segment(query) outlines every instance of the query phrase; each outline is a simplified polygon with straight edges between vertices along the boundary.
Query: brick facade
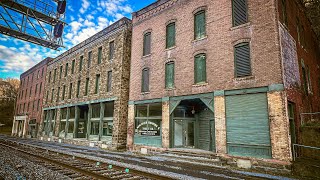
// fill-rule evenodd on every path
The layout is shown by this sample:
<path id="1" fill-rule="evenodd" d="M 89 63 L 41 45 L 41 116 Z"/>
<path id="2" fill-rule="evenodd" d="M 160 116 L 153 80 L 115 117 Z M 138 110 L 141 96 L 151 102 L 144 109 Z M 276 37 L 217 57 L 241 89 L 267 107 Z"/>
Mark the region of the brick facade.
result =
<path id="1" fill-rule="evenodd" d="M 129 79 L 131 32 L 131 22 L 128 18 L 123 18 L 110 26 L 81 43 L 72 48 L 56 58 L 48 65 L 46 93 L 48 99 L 44 99 L 44 107 L 45 113 L 53 112 L 55 118 L 54 129 L 49 129 L 43 126 L 41 130 L 51 131 L 47 135 L 64 139 L 71 139 L 76 138 L 74 133 L 70 138 L 69 135 L 64 136 L 60 134 L 61 130 L 60 122 L 62 117 L 61 110 L 67 108 L 68 114 L 67 119 L 71 119 L 70 111 L 71 107 L 75 107 L 75 122 L 79 120 L 81 106 L 85 106 L 87 115 L 85 118 L 89 117 L 85 124 L 89 126 L 85 139 L 96 142 L 103 141 L 111 148 L 123 148 L 126 143 L 127 112 L 128 92 Z M 104 107 L 109 101 L 114 103 L 113 119 L 112 135 L 103 140 L 101 136 L 103 127 L 99 124 L 99 137 L 90 138 L 90 119 L 93 115 L 92 105 L 97 104 L 103 106 L 100 110 L 100 124 L 102 123 Z M 112 71 L 112 82 L 110 91 L 107 90 L 108 76 L 108 71 Z M 114 54 L 112 59 L 110 56 L 110 45 L 112 41 L 114 44 Z M 99 48 L 102 48 L 101 63 L 98 62 L 98 54 Z M 100 75 L 99 87 L 96 93 L 96 81 L 97 75 Z M 87 78 L 89 78 L 88 93 L 85 95 Z M 91 51 L 91 64 L 88 63 L 89 55 Z M 65 96 L 63 101 L 63 88 L 65 85 Z M 80 68 L 80 59 L 83 57 L 81 71 Z M 70 83 L 72 83 L 71 96 L 69 95 L 70 89 Z M 79 94 L 77 98 L 79 80 L 80 84 Z M 60 67 L 62 67 L 61 78 L 60 77 Z M 66 64 L 68 64 L 68 69 L 66 74 Z M 78 131 L 75 125 L 74 132 Z M 53 77 L 56 70 L 56 78 Z M 74 69 L 72 66 L 74 60 Z M 57 92 L 59 88 L 59 86 L 61 91 Z"/>
<path id="2" fill-rule="evenodd" d="M 24 122 L 24 128 L 19 129 L 18 125 L 20 121 L 15 121 L 13 128 L 13 135 L 36 137 L 38 128 L 40 124 L 42 117 L 43 98 L 44 96 L 45 86 L 46 80 L 45 82 L 47 67 L 48 63 L 53 59 L 51 58 L 46 58 L 30 69 L 22 74 L 21 73 L 20 80 L 20 88 L 18 94 L 16 105 L 16 116 L 27 116 L 27 118 Z M 32 131 L 30 125 L 29 127 L 30 120 L 33 120 L 32 125 L 36 125 Z"/>
<path id="3" fill-rule="evenodd" d="M 195 108 L 193 103 L 203 104 L 194 99 L 200 99 L 209 109 L 213 109 L 215 124 L 215 152 L 219 154 L 228 154 L 227 119 L 226 110 L 227 106 L 226 97 L 246 94 L 263 93 L 267 98 L 267 109 L 270 138 L 270 159 L 288 162 L 292 159 L 291 148 L 288 111 L 288 101 L 302 103 L 303 97 L 295 90 L 289 89 L 294 85 L 301 83 L 302 76 L 301 71 L 301 65 L 296 60 L 303 58 L 305 65 L 310 67 L 310 72 L 313 96 L 308 96 L 304 105 L 300 105 L 302 109 L 311 106 L 312 111 L 318 111 L 319 99 L 319 47 L 316 38 L 311 38 L 314 36 L 303 12 L 298 13 L 306 27 L 307 43 L 310 50 L 301 50 L 296 43 L 294 32 L 296 27 L 291 26 L 296 9 L 291 9 L 293 1 L 288 4 L 288 17 L 293 17 L 289 22 L 289 34 L 281 23 L 281 1 L 258 1 L 248 0 L 248 22 L 233 28 L 232 19 L 232 1 L 182 0 L 159 0 L 141 10 L 133 13 L 132 56 L 129 103 L 128 149 L 134 149 L 142 145 L 134 142 L 137 125 L 134 118 L 139 119 L 136 108 L 142 104 L 151 104 L 157 102 L 168 103 L 165 99 L 169 99 L 169 111 L 162 106 L 162 141 L 159 148 L 172 148 L 174 133 L 172 113 L 179 103 Z M 251 75 L 241 78 L 235 77 L 234 46 L 248 41 L 250 49 Z M 206 82 L 199 84 L 194 83 L 194 56 L 203 52 L 206 56 Z M 205 10 L 206 36 L 198 40 L 194 40 L 194 15 L 201 10 Z M 174 88 L 165 88 L 165 64 L 172 61 L 175 63 L 174 72 Z M 166 25 L 175 21 L 175 46 L 170 48 L 166 49 Z M 145 67 L 149 69 L 149 92 L 141 92 L 142 80 L 142 71 Z M 151 31 L 151 51 L 149 55 L 143 56 L 143 48 L 144 34 Z M 145 147 L 154 149 L 153 145 L 145 143 Z M 293 38 L 287 35 L 292 33 Z M 169 139 L 166 137 L 169 130 Z"/>

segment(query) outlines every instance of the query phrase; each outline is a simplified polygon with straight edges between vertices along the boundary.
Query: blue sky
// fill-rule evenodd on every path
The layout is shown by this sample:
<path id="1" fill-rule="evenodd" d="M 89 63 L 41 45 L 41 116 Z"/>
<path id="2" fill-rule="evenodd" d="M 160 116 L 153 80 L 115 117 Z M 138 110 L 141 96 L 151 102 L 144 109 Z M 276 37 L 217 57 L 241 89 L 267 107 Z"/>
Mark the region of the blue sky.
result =
<path id="1" fill-rule="evenodd" d="M 21 73 L 27 70 L 42 60 L 47 57 L 55 57 L 91 36 L 103 29 L 124 16 L 130 18 L 131 18 L 131 13 L 140 9 L 156 1 L 157 0 L 67 0 L 67 4 L 66 21 L 69 25 L 65 27 L 63 38 L 65 48 L 59 48 L 60 51 L 53 50 L 7 36 L 0 34 L 0 78 L 5 78 L 9 77 L 14 78 L 19 78 Z M 52 0 L 44 0 L 48 2 Z"/>

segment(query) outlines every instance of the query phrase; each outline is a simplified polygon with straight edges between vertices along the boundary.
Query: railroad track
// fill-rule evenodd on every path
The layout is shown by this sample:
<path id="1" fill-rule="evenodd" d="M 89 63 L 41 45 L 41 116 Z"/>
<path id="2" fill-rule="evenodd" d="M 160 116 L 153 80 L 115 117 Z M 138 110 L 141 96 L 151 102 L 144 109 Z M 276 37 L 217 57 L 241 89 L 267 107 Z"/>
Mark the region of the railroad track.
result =
<path id="1" fill-rule="evenodd" d="M 124 167 L 108 164 L 103 163 L 88 159 L 80 157 L 73 156 L 68 154 L 60 153 L 51 150 L 38 148 L 24 144 L 21 144 L 13 141 L 9 141 L 1 139 L 0 141 L 0 145 L 14 150 L 15 151 L 26 154 L 31 157 L 34 157 L 30 160 L 47 168 L 60 173 L 72 179 L 110 179 L 133 180 L 145 180 L 154 179 L 158 180 L 166 179 L 170 179 L 170 178 L 150 173 L 135 170 L 127 169 Z"/>

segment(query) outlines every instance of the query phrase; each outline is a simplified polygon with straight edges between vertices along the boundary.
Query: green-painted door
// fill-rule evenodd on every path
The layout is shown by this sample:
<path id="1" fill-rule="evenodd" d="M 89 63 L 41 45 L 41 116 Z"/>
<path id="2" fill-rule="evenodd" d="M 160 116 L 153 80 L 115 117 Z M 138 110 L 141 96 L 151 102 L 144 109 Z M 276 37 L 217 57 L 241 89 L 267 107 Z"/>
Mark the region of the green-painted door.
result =
<path id="1" fill-rule="evenodd" d="M 214 135 L 214 116 L 212 111 L 208 109 L 207 110 L 203 110 L 203 111 L 199 113 L 198 124 L 199 122 L 199 128 L 198 133 L 199 131 L 198 142 L 198 148 L 201 149 L 209 151 L 215 149 L 214 138 L 212 137 L 216 137 Z"/>
<path id="2" fill-rule="evenodd" d="M 230 96 L 226 96 L 226 115 L 227 137 L 227 144 L 228 154 L 239 156 L 245 156 L 263 158 L 271 158 L 271 153 L 270 136 L 269 125 L 268 112 L 267 97 L 265 93 L 261 93 L 257 94 L 238 95 Z"/>

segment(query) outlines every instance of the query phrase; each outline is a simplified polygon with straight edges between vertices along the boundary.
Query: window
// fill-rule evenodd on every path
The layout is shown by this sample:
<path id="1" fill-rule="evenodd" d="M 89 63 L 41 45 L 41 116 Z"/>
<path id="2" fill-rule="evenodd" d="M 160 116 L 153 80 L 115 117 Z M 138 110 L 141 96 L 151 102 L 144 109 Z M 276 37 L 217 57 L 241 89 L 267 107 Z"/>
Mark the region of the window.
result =
<path id="1" fill-rule="evenodd" d="M 69 99 L 71 99 L 72 95 L 72 85 L 74 84 L 70 83 L 69 92 L 68 100 Z"/>
<path id="2" fill-rule="evenodd" d="M 165 87 L 168 88 L 173 88 L 174 86 L 174 62 L 168 62 L 165 67 Z"/>
<path id="3" fill-rule="evenodd" d="M 91 50 L 89 53 L 88 51 L 88 60 L 87 67 L 89 68 L 91 64 L 92 52 Z"/>
<path id="4" fill-rule="evenodd" d="M 175 46 L 175 24 L 174 22 L 169 24 L 168 24 L 166 28 L 166 48 L 169 48 Z"/>
<path id="5" fill-rule="evenodd" d="M 66 99 L 65 98 L 65 91 L 66 87 L 67 86 L 63 85 L 62 96 L 62 100 Z"/>
<path id="6" fill-rule="evenodd" d="M 48 102 L 49 92 L 50 91 L 47 91 L 46 96 L 46 102 L 45 100 L 46 104 Z"/>
<path id="7" fill-rule="evenodd" d="M 251 74 L 251 69 L 250 54 L 250 50 L 249 43 L 245 42 L 247 43 L 242 43 L 238 44 L 234 47 L 235 69 L 235 77 L 241 77 L 250 76 Z"/>
<path id="8" fill-rule="evenodd" d="M 102 47 L 99 47 L 98 50 L 98 62 L 96 63 L 100 64 L 102 59 Z"/>
<path id="9" fill-rule="evenodd" d="M 57 95 L 56 100 L 56 102 L 59 102 L 60 91 L 60 87 L 58 87 Z"/>
<path id="10" fill-rule="evenodd" d="M 31 97 L 32 93 L 32 87 L 31 85 L 29 92 L 29 97 Z"/>
<path id="11" fill-rule="evenodd" d="M 305 30 L 303 25 L 301 25 L 301 35 L 300 33 L 301 39 L 301 44 L 302 48 L 306 48 L 305 34 Z"/>
<path id="12" fill-rule="evenodd" d="M 43 77 L 44 73 L 44 68 L 42 68 L 41 77 Z"/>
<path id="13" fill-rule="evenodd" d="M 135 128 L 135 132 L 137 135 L 148 136 L 160 136 L 161 127 L 162 111 L 162 104 L 160 103 L 153 103 L 155 104 L 151 104 L 137 105 L 136 107 Z"/>
<path id="14" fill-rule="evenodd" d="M 69 115 L 70 113 L 69 118 L 70 119 L 75 119 L 75 107 L 70 107 L 69 110 Z"/>
<path id="15" fill-rule="evenodd" d="M 297 16 L 297 23 L 296 21 L 297 30 L 297 34 L 298 42 L 300 45 L 301 41 L 301 26 L 299 18 Z"/>
<path id="16" fill-rule="evenodd" d="M 104 113 L 104 117 L 113 117 L 114 109 L 114 102 L 112 101 L 113 102 L 109 102 L 105 103 Z"/>
<path id="17" fill-rule="evenodd" d="M 82 69 L 83 59 L 83 56 L 80 56 L 79 67 L 79 73 Z"/>
<path id="18" fill-rule="evenodd" d="M 87 96 L 88 94 L 88 92 L 89 88 L 88 90 L 89 84 L 89 78 L 86 78 L 85 91 L 84 96 Z"/>
<path id="19" fill-rule="evenodd" d="M 39 94 L 41 94 L 42 88 L 42 82 L 40 83 Z"/>
<path id="20" fill-rule="evenodd" d="M 112 88 L 112 71 L 108 71 L 108 72 L 107 76 L 108 74 L 107 85 L 107 92 L 110 92 Z"/>
<path id="21" fill-rule="evenodd" d="M 286 0 L 282 0 L 282 15 L 283 21 L 285 26 L 289 26 L 288 25 L 287 13 Z"/>
<path id="22" fill-rule="evenodd" d="M 54 71 L 53 82 L 57 81 L 56 80 L 56 75 L 57 69 L 54 69 Z"/>
<path id="23" fill-rule="evenodd" d="M 40 102 L 40 98 L 37 103 L 37 111 L 39 111 Z"/>
<path id="24" fill-rule="evenodd" d="M 36 84 L 35 91 L 35 95 L 36 97 L 38 86 L 38 84 Z"/>
<path id="25" fill-rule="evenodd" d="M 100 122 L 98 121 L 94 121 L 92 122 L 91 123 L 91 135 L 99 135 L 99 128 Z"/>
<path id="26" fill-rule="evenodd" d="M 39 79 L 40 70 L 38 70 L 37 75 L 37 79 Z"/>
<path id="27" fill-rule="evenodd" d="M 195 56 L 194 61 L 194 80 L 195 84 L 201 83 L 205 83 L 206 81 L 206 55 L 204 54 L 199 54 Z"/>
<path id="28" fill-rule="evenodd" d="M 68 63 L 66 63 L 65 71 L 65 75 L 64 76 L 66 77 L 68 73 Z"/>
<path id="29" fill-rule="evenodd" d="M 142 74 L 142 85 L 141 89 L 142 87 L 142 92 L 149 92 L 149 70 L 150 69 L 147 68 L 143 69 Z"/>
<path id="30" fill-rule="evenodd" d="M 72 60 L 72 68 L 71 73 L 74 74 L 75 61 L 76 60 Z"/>
<path id="31" fill-rule="evenodd" d="M 248 12 L 247 4 L 247 0 L 232 0 L 232 10 L 233 16 L 232 14 L 233 21 L 233 25 L 234 27 L 237 26 L 247 23 L 248 19 L 248 15 L 247 10 Z"/>
<path id="32" fill-rule="evenodd" d="M 52 89 L 51 98 L 51 104 L 53 102 L 54 94 L 54 89 Z"/>
<path id="33" fill-rule="evenodd" d="M 95 93 L 96 95 L 99 91 L 99 84 L 100 78 L 100 74 L 97 74 L 96 77 L 95 89 Z"/>
<path id="34" fill-rule="evenodd" d="M 59 79 L 63 78 L 62 77 L 63 66 L 60 66 L 60 68 Z"/>
<path id="35" fill-rule="evenodd" d="M 95 103 L 97 104 L 92 104 L 92 118 L 100 118 L 100 112 L 101 108 L 100 103 Z"/>
<path id="36" fill-rule="evenodd" d="M 48 81 L 50 84 L 51 80 L 51 72 L 50 70 L 49 75 Z"/>
<path id="37" fill-rule="evenodd" d="M 114 41 L 113 41 L 109 43 L 109 60 L 112 60 L 114 56 L 114 49 L 115 51 Z"/>
<path id="38" fill-rule="evenodd" d="M 206 27 L 205 12 L 206 11 L 202 10 L 198 12 L 194 15 L 194 39 L 201 39 L 205 37 L 206 35 Z"/>
<path id="39" fill-rule="evenodd" d="M 143 56 L 148 55 L 151 53 L 151 32 L 147 32 L 149 33 L 144 34 L 143 45 Z"/>
<path id="40" fill-rule="evenodd" d="M 76 96 L 78 99 L 80 92 L 80 87 L 81 81 L 79 80 L 77 84 L 77 92 Z"/>
<path id="41" fill-rule="evenodd" d="M 102 136 L 112 136 L 113 130 L 113 122 L 111 121 L 106 121 L 108 122 L 103 122 L 103 127 L 102 127 L 103 129 Z"/>

